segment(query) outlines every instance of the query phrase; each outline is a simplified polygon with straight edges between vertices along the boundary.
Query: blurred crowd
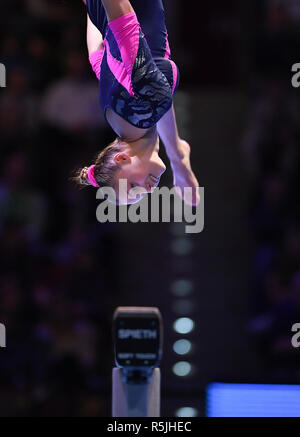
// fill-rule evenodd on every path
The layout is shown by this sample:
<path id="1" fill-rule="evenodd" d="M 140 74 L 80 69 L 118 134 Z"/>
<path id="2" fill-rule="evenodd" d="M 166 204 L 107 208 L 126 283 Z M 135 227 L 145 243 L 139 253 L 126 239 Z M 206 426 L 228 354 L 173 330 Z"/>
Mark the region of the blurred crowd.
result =
<path id="1" fill-rule="evenodd" d="M 81 0 L 2 0 L 0 19 L 0 60 L 7 68 L 7 88 L 0 88 L 0 248 L 0 322 L 5 324 L 7 331 L 7 349 L 0 351 L 0 415 L 45 415 L 94 416 L 109 415 L 110 374 L 112 365 L 111 330 L 112 310 L 121 302 L 119 280 L 115 272 L 118 249 L 118 228 L 112 224 L 98 226 L 95 217 L 95 199 L 93 190 L 78 190 L 70 179 L 77 166 L 89 165 L 98 151 L 113 139 L 111 130 L 106 127 L 99 108 L 97 83 L 89 66 L 85 40 L 86 12 Z M 300 171 L 299 142 L 300 93 L 291 87 L 291 65 L 300 61 L 298 49 L 300 41 L 300 5 L 298 0 L 255 0 L 256 8 L 260 11 L 261 21 L 257 20 L 252 53 L 254 63 L 249 86 L 252 108 L 249 112 L 243 145 L 249 180 L 254 189 L 249 214 L 249 223 L 255 243 L 253 269 L 253 315 L 248 327 L 257 340 L 266 366 L 266 375 L 300 377 L 297 365 L 297 351 L 291 347 L 291 325 L 300 321 L 300 207 L 298 187 Z M 203 74 L 210 78 L 220 74 L 214 63 L 206 62 Z M 192 56 L 188 56 L 186 69 L 197 83 Z M 184 41 L 185 46 L 179 54 L 182 61 L 189 41 Z M 225 77 L 230 76 L 233 67 L 229 64 Z M 214 62 L 220 59 L 211 54 Z M 173 4 L 184 5 L 179 0 Z"/>
<path id="2" fill-rule="evenodd" d="M 95 218 L 95 198 L 92 190 L 78 190 L 70 180 L 76 167 L 88 164 L 97 152 L 113 138 L 105 126 L 99 107 L 97 82 L 90 70 L 85 42 L 86 11 L 82 2 L 35 0 L 20 1 L 3 0 L 0 7 L 6 12 L 0 15 L 0 60 L 7 69 L 7 87 L 0 89 L 0 130 L 1 134 L 0 187 L 0 322 L 5 324 L 7 333 L 7 348 L 0 351 L 0 415 L 57 415 L 96 416 L 109 414 L 110 375 L 112 363 L 111 318 L 118 290 L 117 279 L 113 273 L 117 241 L 116 230 L 110 225 L 97 226 Z"/>
<path id="3" fill-rule="evenodd" d="M 300 381 L 299 363 L 299 350 L 292 347 L 292 325 L 300 321 L 300 197 L 299 193 L 300 171 L 300 130 L 299 126 L 300 112 L 300 92 L 291 86 L 292 65 L 299 61 L 300 23 L 300 5 L 298 1 L 290 0 L 270 0 L 265 2 L 264 7 L 261 12 L 261 21 L 257 26 L 259 31 L 255 43 L 255 67 L 256 73 L 251 82 L 251 98 L 252 104 L 243 141 L 243 146 L 249 178 L 254 189 L 249 216 L 249 223 L 255 244 L 254 248 L 253 277 L 253 317 L 249 324 L 249 330 L 256 336 L 265 367 L 265 376 L 278 381 Z"/>

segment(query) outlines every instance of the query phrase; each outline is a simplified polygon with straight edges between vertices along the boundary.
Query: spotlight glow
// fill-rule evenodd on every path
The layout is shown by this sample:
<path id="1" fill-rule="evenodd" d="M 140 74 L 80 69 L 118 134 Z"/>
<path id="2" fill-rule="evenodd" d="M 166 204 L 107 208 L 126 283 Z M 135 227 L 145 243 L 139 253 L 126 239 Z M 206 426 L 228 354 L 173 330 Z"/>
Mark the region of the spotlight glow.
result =
<path id="1" fill-rule="evenodd" d="M 192 281 L 184 279 L 178 279 L 180 280 L 175 280 L 171 285 L 171 290 L 173 294 L 179 297 L 185 297 L 191 294 L 193 290 L 193 285 Z"/>
<path id="2" fill-rule="evenodd" d="M 176 363 L 175 363 L 172 369 L 175 375 L 182 377 L 184 377 L 190 374 L 192 368 L 190 363 L 186 361 L 180 361 Z"/>
<path id="3" fill-rule="evenodd" d="M 174 322 L 173 327 L 176 332 L 180 334 L 187 334 L 191 332 L 194 328 L 195 323 L 194 322 L 191 318 L 186 317 L 182 317 L 180 318 L 179 318 Z"/>
<path id="4" fill-rule="evenodd" d="M 198 415 L 198 410 L 192 407 L 183 407 L 176 410 L 175 415 L 175 417 L 197 417 Z"/>
<path id="5" fill-rule="evenodd" d="M 177 340 L 173 345 L 173 351 L 179 355 L 185 355 L 189 353 L 191 351 L 192 345 L 190 341 L 185 339 L 179 339 L 181 340 Z"/>
<path id="6" fill-rule="evenodd" d="M 172 243 L 171 247 L 174 254 L 179 255 L 187 255 L 191 253 L 193 248 L 193 243 L 186 237 L 177 237 Z"/>

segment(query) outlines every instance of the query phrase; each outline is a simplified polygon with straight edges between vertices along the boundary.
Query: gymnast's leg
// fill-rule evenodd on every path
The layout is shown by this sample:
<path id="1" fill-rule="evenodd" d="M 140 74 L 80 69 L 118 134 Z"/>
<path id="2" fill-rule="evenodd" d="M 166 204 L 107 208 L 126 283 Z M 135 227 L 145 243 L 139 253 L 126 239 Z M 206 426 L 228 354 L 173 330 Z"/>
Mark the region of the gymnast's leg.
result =
<path id="1" fill-rule="evenodd" d="M 190 158 L 190 154 L 191 150 L 189 144 L 179 136 L 176 120 L 174 106 L 172 105 L 171 109 L 160 119 L 157 125 L 158 132 L 166 150 L 172 169 L 174 181 L 174 186 L 179 188 L 181 191 L 176 190 L 181 197 L 184 192 L 184 188 L 188 187 L 192 188 L 192 195 L 185 199 L 189 204 L 198 205 L 200 199 L 198 191 L 199 183 L 191 167 Z"/>
<path id="2" fill-rule="evenodd" d="M 134 12 L 134 10 L 129 0 L 102 0 L 102 3 L 105 9 L 108 21 L 110 22 L 126 14 Z"/>

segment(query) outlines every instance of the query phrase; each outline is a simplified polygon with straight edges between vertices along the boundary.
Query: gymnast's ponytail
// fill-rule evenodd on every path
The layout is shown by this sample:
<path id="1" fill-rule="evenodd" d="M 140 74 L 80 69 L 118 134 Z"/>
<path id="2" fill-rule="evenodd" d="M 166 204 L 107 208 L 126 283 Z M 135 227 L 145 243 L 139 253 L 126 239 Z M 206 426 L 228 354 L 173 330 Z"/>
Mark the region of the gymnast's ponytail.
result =
<path id="1" fill-rule="evenodd" d="M 82 186 L 86 186 L 90 185 L 96 188 L 101 187 L 113 187 L 114 183 L 114 178 L 116 170 L 119 168 L 118 164 L 113 159 L 116 154 L 125 150 L 126 148 L 126 144 L 122 142 L 118 136 L 115 141 L 104 149 L 97 157 L 94 164 L 91 165 L 91 166 L 80 169 L 76 172 L 75 181 L 78 185 Z"/>

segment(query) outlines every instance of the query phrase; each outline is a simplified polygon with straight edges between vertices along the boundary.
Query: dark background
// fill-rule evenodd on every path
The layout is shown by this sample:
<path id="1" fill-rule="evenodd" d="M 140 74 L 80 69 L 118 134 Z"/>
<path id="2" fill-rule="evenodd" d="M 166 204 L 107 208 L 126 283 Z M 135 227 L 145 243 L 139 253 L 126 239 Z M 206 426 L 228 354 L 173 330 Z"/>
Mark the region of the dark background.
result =
<path id="1" fill-rule="evenodd" d="M 300 91 L 291 87 L 291 66 L 300 60 L 300 3 L 296 0 L 165 1 L 172 54 L 181 71 L 181 84 L 175 99 L 180 135 L 191 143 L 193 167 L 205 192 L 205 230 L 199 234 L 184 234 L 184 224 L 99 224 L 94 216 L 97 204 L 94 189 L 78 190 L 69 179 L 74 169 L 91 163 L 97 152 L 115 137 L 105 124 L 98 105 L 97 82 L 88 63 L 85 42 L 85 10 L 81 1 L 35 0 L 2 0 L 0 19 L 0 61 L 7 67 L 7 88 L 0 88 L 0 322 L 6 324 L 7 347 L 0 350 L 0 416 L 107 416 L 111 414 L 111 371 L 113 364 L 111 330 L 112 314 L 117 305 L 158 305 L 164 318 L 165 338 L 162 372 L 162 415 L 172 416 L 179 407 L 196 407 L 200 416 L 205 414 L 205 388 L 211 381 L 300 383 L 299 350 L 291 347 L 291 326 L 300 320 L 299 139 Z M 193 332 L 183 337 L 171 328 L 176 317 L 189 316 L 196 322 Z M 181 337 L 191 339 L 193 346 L 190 354 L 180 359 L 172 350 L 173 341 Z M 171 367 L 181 359 L 192 363 L 192 370 L 187 377 L 175 376 Z M 161 182 L 172 184 L 170 170 Z"/>

